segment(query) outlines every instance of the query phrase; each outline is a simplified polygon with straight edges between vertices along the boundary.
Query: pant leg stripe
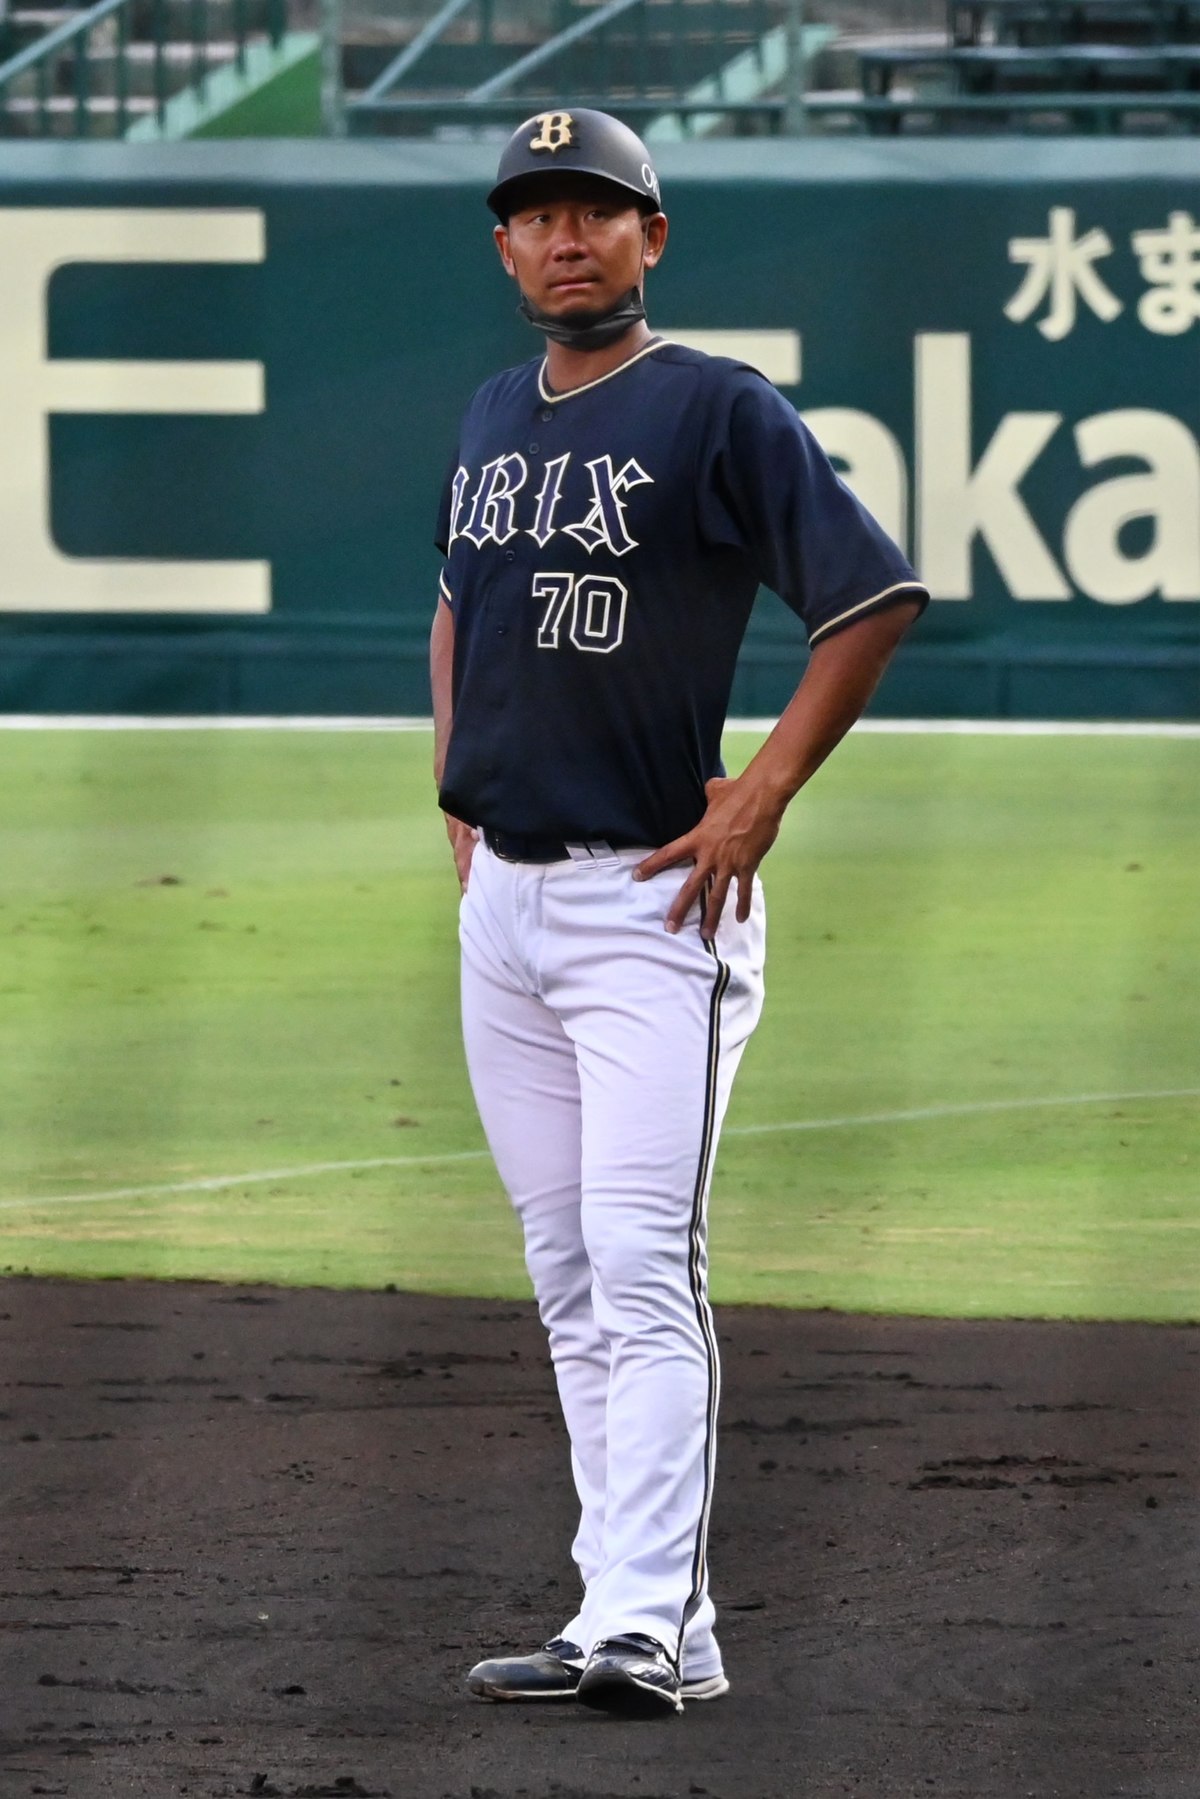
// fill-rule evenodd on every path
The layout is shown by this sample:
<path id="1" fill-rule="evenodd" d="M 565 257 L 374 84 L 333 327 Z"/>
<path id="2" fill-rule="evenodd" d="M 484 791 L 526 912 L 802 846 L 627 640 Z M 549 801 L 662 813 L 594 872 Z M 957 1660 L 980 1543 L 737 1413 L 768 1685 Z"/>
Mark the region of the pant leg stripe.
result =
<path id="1" fill-rule="evenodd" d="M 684 1627 L 699 1602 L 706 1574 L 706 1545 L 715 1470 L 716 1423 L 719 1394 L 719 1362 L 714 1320 L 707 1296 L 703 1264 L 706 1241 L 706 1201 L 715 1137 L 720 1051 L 720 1006 L 732 973 L 711 944 L 707 945 L 717 968 L 710 1001 L 704 1114 L 689 1233 L 689 1280 L 700 1331 L 705 1345 L 708 1379 L 703 1492 L 693 1555 L 691 1591 L 682 1615 L 675 1660 L 681 1667 Z"/>

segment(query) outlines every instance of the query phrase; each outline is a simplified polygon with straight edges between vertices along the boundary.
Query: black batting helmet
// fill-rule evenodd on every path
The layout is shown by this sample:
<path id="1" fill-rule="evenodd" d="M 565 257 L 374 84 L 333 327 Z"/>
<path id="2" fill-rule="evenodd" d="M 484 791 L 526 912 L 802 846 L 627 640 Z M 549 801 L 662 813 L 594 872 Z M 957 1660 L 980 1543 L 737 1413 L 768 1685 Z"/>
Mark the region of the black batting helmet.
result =
<path id="1" fill-rule="evenodd" d="M 487 197 L 487 204 L 504 223 L 512 209 L 514 193 L 531 177 L 566 172 L 600 177 L 630 192 L 645 211 L 656 212 L 660 206 L 659 182 L 646 146 L 632 130 L 616 118 L 601 111 L 560 109 L 538 113 L 517 128 L 501 155 L 495 183 Z"/>

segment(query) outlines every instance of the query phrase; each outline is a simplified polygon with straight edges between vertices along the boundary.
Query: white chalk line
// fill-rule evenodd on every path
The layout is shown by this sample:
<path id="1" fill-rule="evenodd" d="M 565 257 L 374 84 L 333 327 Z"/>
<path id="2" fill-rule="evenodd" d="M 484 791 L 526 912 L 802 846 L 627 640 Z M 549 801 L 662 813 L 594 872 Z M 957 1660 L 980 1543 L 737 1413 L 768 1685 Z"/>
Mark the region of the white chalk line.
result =
<path id="1" fill-rule="evenodd" d="M 35 1207 L 93 1203 L 150 1197 L 155 1195 L 214 1192 L 233 1187 L 313 1177 L 329 1173 L 362 1171 L 371 1169 L 446 1164 L 487 1158 L 489 1151 L 480 1149 L 460 1152 L 433 1152 L 423 1155 L 330 1161 L 280 1169 L 254 1171 L 235 1175 L 198 1178 L 186 1181 L 119 1188 L 84 1194 L 51 1196 L 40 1199 L 30 1197 L 0 1200 L 0 1210 Z"/>
<path id="2" fill-rule="evenodd" d="M 747 1136 L 912 1122 L 1017 1111 L 1139 1101 L 1151 1101 L 1200 1097 L 1200 1088 L 1186 1088 L 1011 1099 L 973 1102 L 818 1120 L 760 1124 L 732 1127 L 724 1134 Z"/>
<path id="3" fill-rule="evenodd" d="M 362 717 L 194 715 L 152 716 L 128 715 L 12 715 L 0 715 L 0 730 L 110 732 L 251 731 L 361 733 L 433 731 L 433 720 L 425 717 Z"/>
<path id="4" fill-rule="evenodd" d="M 214 1192 L 256 1184 L 312 1178 L 324 1174 L 419 1166 L 435 1166 L 488 1159 L 487 1149 L 321 1162 L 286 1168 L 110 1189 L 88 1193 L 0 1199 L 0 1210 L 37 1209 L 54 1206 L 90 1204 L 158 1196 Z M 1200 1087 L 1180 1089 L 1150 1090 L 971 1102 L 840 1117 L 728 1127 L 723 1135 L 741 1137 L 868 1127 L 1040 1109 L 1200 1097 Z"/>
<path id="5" fill-rule="evenodd" d="M 0 715 L 0 731 L 124 731 L 128 732 L 233 731 L 338 733 L 396 733 L 432 731 L 432 719 L 420 716 L 239 716 L 39 715 Z M 853 728 L 855 733 L 884 734 L 1042 737 L 1135 737 L 1200 740 L 1200 723 L 1157 721 L 1091 721 L 869 718 L 860 720 Z M 777 723 L 776 717 L 729 718 L 726 732 L 767 732 Z"/>

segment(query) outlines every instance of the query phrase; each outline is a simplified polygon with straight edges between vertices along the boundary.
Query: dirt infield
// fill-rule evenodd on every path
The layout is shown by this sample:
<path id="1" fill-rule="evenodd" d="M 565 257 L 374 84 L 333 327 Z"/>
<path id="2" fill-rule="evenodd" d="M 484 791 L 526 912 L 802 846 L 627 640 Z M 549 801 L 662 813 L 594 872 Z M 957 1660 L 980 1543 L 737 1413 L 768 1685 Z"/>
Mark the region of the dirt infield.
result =
<path id="1" fill-rule="evenodd" d="M 478 1654 L 538 1643 L 571 1611 L 571 1505 L 564 1442 L 539 1328 L 528 1307 L 391 1294 L 10 1280 L 0 1284 L 3 1595 L 0 1617 L 0 1789 L 4 1795 L 391 1795 L 393 1799 L 668 1799 L 806 1799 L 818 1795 L 1195 1799 L 1199 1792 L 1200 1329 L 946 1322 L 739 1310 L 718 1314 L 727 1377 L 712 1559 L 731 1696 L 654 1724 L 620 1724 L 571 1705 L 491 1707 L 466 1697 L 461 1676 Z"/>

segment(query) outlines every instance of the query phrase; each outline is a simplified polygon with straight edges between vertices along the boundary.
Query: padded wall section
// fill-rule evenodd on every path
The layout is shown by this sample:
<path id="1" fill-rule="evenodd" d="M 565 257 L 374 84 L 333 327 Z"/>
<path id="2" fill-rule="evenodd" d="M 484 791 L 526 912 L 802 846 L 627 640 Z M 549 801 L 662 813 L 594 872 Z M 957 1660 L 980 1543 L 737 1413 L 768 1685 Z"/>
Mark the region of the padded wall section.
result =
<path id="1" fill-rule="evenodd" d="M 432 526 L 463 403 L 490 371 L 538 352 L 495 256 L 484 200 L 494 149 L 390 143 L 0 146 L 0 709 L 16 711 L 423 713 L 429 709 L 424 647 L 439 573 Z M 652 322 L 663 331 L 762 334 L 775 375 L 862 495 L 908 546 L 937 598 L 883 687 L 877 711 L 934 716 L 1200 717 L 1200 171 L 1190 142 L 1022 141 L 1007 143 L 739 143 L 663 146 L 659 165 L 673 236 L 648 292 Z M 804 663 L 798 626 L 775 598 L 762 597 L 745 648 L 733 703 L 740 713 L 769 713 L 784 704 Z"/>

